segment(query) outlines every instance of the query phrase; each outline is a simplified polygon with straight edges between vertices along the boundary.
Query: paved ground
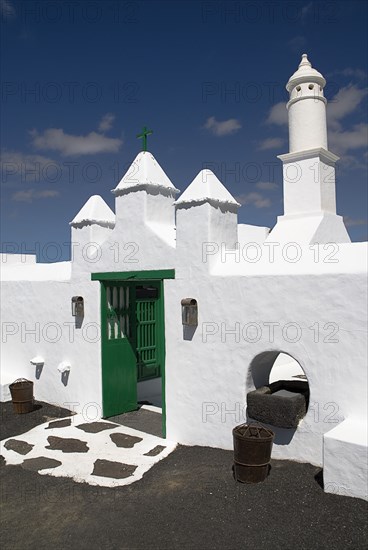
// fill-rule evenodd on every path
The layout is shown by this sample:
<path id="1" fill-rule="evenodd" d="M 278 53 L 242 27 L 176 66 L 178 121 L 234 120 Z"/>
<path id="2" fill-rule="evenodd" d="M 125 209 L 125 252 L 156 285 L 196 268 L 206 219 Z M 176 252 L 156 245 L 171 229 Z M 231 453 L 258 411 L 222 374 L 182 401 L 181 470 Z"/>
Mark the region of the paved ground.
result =
<path id="1" fill-rule="evenodd" d="M 0 449 L 7 465 L 20 465 L 25 469 L 35 471 L 42 475 L 72 478 L 74 481 L 109 487 L 128 485 L 141 479 L 146 472 L 175 449 L 176 443 L 140 430 L 146 425 L 149 431 L 158 431 L 161 436 L 162 414 L 142 407 L 139 411 L 114 417 L 119 423 L 108 420 L 87 421 L 79 414 L 45 422 L 18 436 L 13 436 L 1 441 Z M 24 421 L 27 415 L 21 415 Z"/>
<path id="2" fill-rule="evenodd" d="M 367 504 L 360 500 L 323 493 L 320 484 L 320 469 L 310 465 L 281 461 L 273 461 L 270 475 L 265 482 L 257 485 L 244 485 L 235 482 L 232 476 L 232 452 L 206 448 L 179 446 L 175 451 L 145 474 L 142 480 L 129 486 L 113 488 L 97 487 L 74 482 L 69 479 L 44 476 L 18 466 L 4 466 L 0 467 L 1 499 L 2 547 L 6 550 L 78 549 L 131 550 L 176 550 L 305 549 L 366 549 L 367 521 Z M 34 425 L 34 413 L 14 418 L 9 411 L 2 415 L 4 431 L 8 437 L 24 433 Z M 42 410 L 54 418 L 59 418 L 65 414 L 44 406 Z"/>

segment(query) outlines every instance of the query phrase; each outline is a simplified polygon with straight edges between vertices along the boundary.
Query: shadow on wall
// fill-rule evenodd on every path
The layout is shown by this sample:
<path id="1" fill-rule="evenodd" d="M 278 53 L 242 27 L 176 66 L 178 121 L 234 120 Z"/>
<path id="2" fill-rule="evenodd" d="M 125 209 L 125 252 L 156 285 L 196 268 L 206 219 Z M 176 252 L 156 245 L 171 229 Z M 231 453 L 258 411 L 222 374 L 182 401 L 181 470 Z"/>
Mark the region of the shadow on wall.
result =
<path id="1" fill-rule="evenodd" d="M 70 371 L 68 370 L 63 372 L 62 372 L 61 376 L 61 380 L 64 386 L 67 386 L 69 379 Z"/>
<path id="2" fill-rule="evenodd" d="M 254 357 L 250 364 L 248 371 L 247 382 L 247 387 L 250 389 L 255 389 L 259 388 L 268 384 L 269 382 L 270 373 L 274 364 L 280 353 L 279 349 L 270 351 L 263 352 Z"/>
<path id="3" fill-rule="evenodd" d="M 197 329 L 197 326 L 192 326 L 184 325 L 183 328 L 183 339 L 187 341 L 191 341 Z"/>
<path id="4" fill-rule="evenodd" d="M 82 328 L 84 317 L 82 316 L 76 316 L 75 319 L 75 328 L 78 329 Z"/>
<path id="5" fill-rule="evenodd" d="M 289 429 L 277 427 L 270 424 L 263 423 L 261 424 L 275 433 L 274 443 L 278 445 L 288 445 L 292 440 L 297 429 Z M 247 417 L 247 423 L 258 423 L 258 421 L 250 417 L 247 412 L 246 419 Z"/>
<path id="6" fill-rule="evenodd" d="M 44 365 L 43 363 L 41 364 L 37 364 L 35 368 L 35 377 L 38 381 L 40 379 Z"/>

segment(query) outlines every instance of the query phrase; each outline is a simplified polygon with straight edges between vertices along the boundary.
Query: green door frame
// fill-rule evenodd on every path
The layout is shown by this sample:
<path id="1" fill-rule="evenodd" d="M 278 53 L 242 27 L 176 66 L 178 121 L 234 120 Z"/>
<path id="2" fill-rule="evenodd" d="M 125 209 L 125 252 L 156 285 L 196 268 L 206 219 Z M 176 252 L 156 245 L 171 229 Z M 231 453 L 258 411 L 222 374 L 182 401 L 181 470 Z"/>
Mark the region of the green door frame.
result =
<path id="1" fill-rule="evenodd" d="M 166 347 L 165 340 L 165 324 L 164 291 L 163 279 L 175 279 L 175 269 L 166 269 L 164 270 L 130 271 L 126 272 L 114 272 L 92 273 L 91 278 L 92 281 L 100 281 L 102 291 L 103 281 L 132 281 L 136 282 L 152 280 L 153 281 L 157 281 L 161 283 L 161 288 L 159 306 L 160 310 L 159 315 L 159 328 L 162 332 L 163 338 L 162 369 L 161 373 L 162 391 L 162 432 L 164 439 L 166 436 L 166 411 L 165 378 L 165 351 Z M 101 324 L 103 321 L 102 317 L 104 310 L 104 305 L 102 301 L 104 297 L 104 293 L 100 291 L 101 301 L 100 306 Z M 101 360 L 103 365 L 103 351 L 102 338 L 101 341 Z"/>

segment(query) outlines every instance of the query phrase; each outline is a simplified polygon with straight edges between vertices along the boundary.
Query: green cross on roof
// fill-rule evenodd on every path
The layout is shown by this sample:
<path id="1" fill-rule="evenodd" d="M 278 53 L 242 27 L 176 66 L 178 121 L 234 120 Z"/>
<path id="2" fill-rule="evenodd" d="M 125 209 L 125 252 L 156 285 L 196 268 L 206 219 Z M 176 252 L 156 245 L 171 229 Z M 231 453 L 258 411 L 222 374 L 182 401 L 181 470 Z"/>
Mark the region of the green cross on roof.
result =
<path id="1" fill-rule="evenodd" d="M 151 130 L 149 130 L 144 126 L 142 131 L 141 134 L 137 134 L 136 138 L 142 139 L 142 151 L 147 151 L 147 136 L 152 134 L 154 132 Z"/>

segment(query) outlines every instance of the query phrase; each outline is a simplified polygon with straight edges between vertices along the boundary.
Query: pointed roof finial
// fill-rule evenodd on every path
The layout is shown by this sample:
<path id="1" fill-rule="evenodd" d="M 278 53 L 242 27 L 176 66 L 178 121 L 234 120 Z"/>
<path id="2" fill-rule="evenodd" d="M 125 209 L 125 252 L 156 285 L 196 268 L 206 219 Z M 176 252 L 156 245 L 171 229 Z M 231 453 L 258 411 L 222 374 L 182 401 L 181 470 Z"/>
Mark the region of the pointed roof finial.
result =
<path id="1" fill-rule="evenodd" d="M 303 66 L 307 66 L 312 67 L 311 63 L 310 62 L 306 53 L 304 53 L 303 52 L 301 61 L 299 65 L 299 68 Z"/>
<path id="2" fill-rule="evenodd" d="M 310 62 L 306 53 L 302 54 L 302 58 L 297 70 L 290 78 L 285 88 L 290 92 L 295 86 L 300 84 L 304 82 L 314 82 L 319 84 L 322 88 L 325 86 L 326 82 L 322 74 L 312 67 Z"/>
<path id="3" fill-rule="evenodd" d="M 152 154 L 143 150 L 136 157 L 116 187 L 112 192 L 116 196 L 122 195 L 132 191 L 138 191 L 142 189 L 155 188 L 165 191 L 169 191 L 173 194 L 179 193 L 179 189 L 176 189 L 166 174 Z"/>
<path id="4" fill-rule="evenodd" d="M 87 201 L 75 217 L 69 224 L 73 227 L 81 227 L 89 225 L 98 225 L 105 227 L 113 228 L 115 225 L 115 215 L 100 195 L 92 195 Z"/>
<path id="5" fill-rule="evenodd" d="M 240 205 L 210 169 L 204 169 L 199 172 L 192 182 L 174 204 L 180 207 L 183 205 L 189 205 L 202 204 L 206 202 L 213 203 L 217 205 L 220 204 L 227 206 L 239 207 Z"/>

